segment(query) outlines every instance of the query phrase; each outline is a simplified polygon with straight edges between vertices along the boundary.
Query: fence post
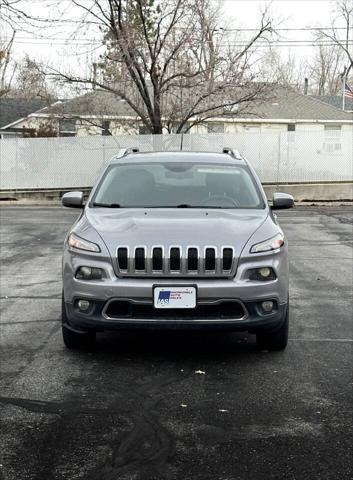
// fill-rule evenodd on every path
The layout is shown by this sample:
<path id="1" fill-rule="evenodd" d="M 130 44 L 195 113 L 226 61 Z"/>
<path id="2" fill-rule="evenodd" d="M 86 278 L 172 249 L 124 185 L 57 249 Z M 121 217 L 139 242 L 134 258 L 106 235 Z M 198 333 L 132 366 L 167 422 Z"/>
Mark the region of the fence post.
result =
<path id="1" fill-rule="evenodd" d="M 280 173 L 281 154 L 281 132 L 279 132 L 278 135 L 278 146 L 277 165 L 277 172 L 276 176 L 277 178 L 276 187 L 276 191 L 278 190 Z"/>
<path id="2" fill-rule="evenodd" d="M 18 138 L 16 135 L 16 146 L 15 151 L 16 149 L 15 160 L 15 195 L 17 194 L 18 184 L 18 153 L 19 149 Z"/>

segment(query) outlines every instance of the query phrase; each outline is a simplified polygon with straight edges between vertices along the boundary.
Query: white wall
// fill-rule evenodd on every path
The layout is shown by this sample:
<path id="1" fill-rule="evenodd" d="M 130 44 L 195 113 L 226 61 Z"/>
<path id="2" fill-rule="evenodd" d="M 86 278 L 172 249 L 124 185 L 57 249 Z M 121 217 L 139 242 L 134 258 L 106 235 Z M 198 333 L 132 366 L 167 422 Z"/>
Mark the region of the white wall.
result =
<path id="1" fill-rule="evenodd" d="M 224 134 L 249 133 L 286 132 L 288 124 L 275 122 L 269 123 L 264 122 L 228 121 L 223 119 L 210 120 L 210 121 L 224 124 Z M 110 129 L 113 135 L 138 135 L 138 122 L 134 120 L 119 120 L 113 119 L 110 123 Z M 90 121 L 81 120 L 77 120 L 76 127 L 76 133 L 78 137 L 93 135 L 102 135 L 101 120 L 92 118 Z M 37 128 L 42 124 L 48 121 L 53 124 L 55 129 L 59 131 L 59 122 L 57 118 L 46 119 L 42 117 L 28 117 L 15 125 L 16 128 Z M 321 123 L 315 122 L 309 123 L 297 121 L 295 123 L 297 132 L 305 132 L 309 131 L 324 132 L 325 121 Z M 196 125 L 191 129 L 190 133 L 201 134 L 207 134 L 208 130 L 206 125 Z M 351 132 L 353 136 L 353 123 L 344 123 L 337 120 L 337 125 L 341 125 L 342 132 Z M 329 121 L 326 125 L 332 124 Z"/>

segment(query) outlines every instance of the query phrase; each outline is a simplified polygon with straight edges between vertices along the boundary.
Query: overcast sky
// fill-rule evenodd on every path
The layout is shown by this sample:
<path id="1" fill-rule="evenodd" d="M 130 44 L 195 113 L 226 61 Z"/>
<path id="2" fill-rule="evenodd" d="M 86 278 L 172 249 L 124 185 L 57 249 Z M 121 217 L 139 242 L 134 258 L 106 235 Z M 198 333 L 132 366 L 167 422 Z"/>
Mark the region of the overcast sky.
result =
<path id="1" fill-rule="evenodd" d="M 23 57 L 26 53 L 32 57 L 47 62 L 55 63 L 59 68 L 76 68 L 85 69 L 87 64 L 89 64 L 97 58 L 99 52 L 94 45 L 85 44 L 88 40 L 74 43 L 65 41 L 73 29 L 72 25 L 60 31 L 50 29 L 45 32 L 45 38 L 40 38 L 27 32 L 17 31 L 14 52 L 16 59 Z M 270 10 L 275 20 L 280 23 L 280 28 L 298 28 L 326 26 L 330 23 L 330 12 L 333 2 L 329 0 L 275 0 L 271 3 Z M 256 28 L 259 23 L 260 11 L 269 3 L 256 0 L 223 0 L 224 8 L 228 22 L 228 26 L 246 28 Z M 281 40 L 310 40 L 313 32 L 307 31 L 280 31 Z M 43 0 L 30 0 L 31 13 L 43 16 L 56 14 L 56 10 L 50 9 L 43 10 Z M 299 59 L 309 56 L 313 48 L 295 45 L 290 49 Z M 70 15 L 73 20 L 76 14 L 74 9 L 70 10 Z M 288 52 L 288 49 L 282 46 L 281 50 L 285 56 Z M 4 25 L 0 26 L 0 34 L 4 35 Z M 68 0 L 61 0 L 61 6 L 67 5 Z M 96 35 L 88 33 L 90 39 Z"/>
<path id="2" fill-rule="evenodd" d="M 301 27 L 323 25 L 326 21 L 328 24 L 330 17 L 330 12 L 333 2 L 330 0 L 274 0 L 271 4 L 270 9 L 277 18 L 288 19 L 285 26 L 292 27 Z M 256 14 L 269 3 L 256 0 L 224 0 L 224 9 L 232 15 L 235 19 L 248 26 L 256 26 Z"/>

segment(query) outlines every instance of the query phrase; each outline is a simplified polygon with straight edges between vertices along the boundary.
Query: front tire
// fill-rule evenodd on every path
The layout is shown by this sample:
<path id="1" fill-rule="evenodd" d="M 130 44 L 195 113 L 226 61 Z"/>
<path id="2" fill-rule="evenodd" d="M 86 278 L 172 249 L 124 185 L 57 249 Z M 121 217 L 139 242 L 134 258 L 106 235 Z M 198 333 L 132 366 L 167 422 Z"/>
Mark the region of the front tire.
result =
<path id="1" fill-rule="evenodd" d="M 93 331 L 80 333 L 72 330 L 67 326 L 68 320 L 65 306 L 64 295 L 62 295 L 62 336 L 64 344 L 68 349 L 79 349 L 90 350 L 94 349 L 96 340 L 96 333 Z"/>
<path id="2" fill-rule="evenodd" d="M 75 332 L 64 326 L 62 326 L 62 333 L 63 341 L 67 349 L 75 349 L 90 350 L 94 349 L 95 344 L 96 336 L 95 332 L 89 332 L 79 333 Z"/>
<path id="3" fill-rule="evenodd" d="M 256 334 L 256 341 L 258 348 L 273 351 L 280 351 L 285 349 L 287 345 L 288 341 L 289 319 L 289 303 L 287 303 L 287 307 L 284 321 L 280 328 L 278 329 L 265 332 L 260 332 Z"/>

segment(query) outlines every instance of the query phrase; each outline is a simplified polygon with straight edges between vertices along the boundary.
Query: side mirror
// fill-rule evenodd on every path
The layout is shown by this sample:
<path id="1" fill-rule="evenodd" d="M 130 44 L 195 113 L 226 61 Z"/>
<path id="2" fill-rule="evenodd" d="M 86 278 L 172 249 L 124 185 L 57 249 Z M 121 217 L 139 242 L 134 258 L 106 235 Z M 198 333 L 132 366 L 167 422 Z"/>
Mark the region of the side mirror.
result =
<path id="1" fill-rule="evenodd" d="M 83 206 L 83 192 L 79 191 L 70 191 L 72 192 L 65 193 L 62 197 L 62 205 L 66 207 L 77 208 L 82 208 Z"/>
<path id="2" fill-rule="evenodd" d="M 272 209 L 285 209 L 292 208 L 294 205 L 294 199 L 292 195 L 284 193 L 275 193 L 274 192 L 273 197 Z"/>

